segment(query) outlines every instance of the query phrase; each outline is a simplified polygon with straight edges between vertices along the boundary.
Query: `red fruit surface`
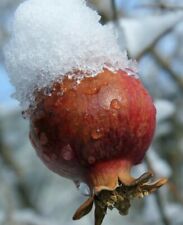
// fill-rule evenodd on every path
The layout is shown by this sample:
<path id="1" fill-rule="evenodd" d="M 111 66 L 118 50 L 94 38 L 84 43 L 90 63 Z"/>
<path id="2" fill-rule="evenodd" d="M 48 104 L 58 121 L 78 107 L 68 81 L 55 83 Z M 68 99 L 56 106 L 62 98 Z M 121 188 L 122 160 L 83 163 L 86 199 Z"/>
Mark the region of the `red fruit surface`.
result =
<path id="1" fill-rule="evenodd" d="M 31 141 L 39 156 L 50 169 L 62 176 L 75 180 L 81 180 L 85 182 L 92 188 L 98 190 L 105 189 L 114 189 L 119 178 L 121 182 L 128 183 L 131 178 L 129 174 L 132 165 L 140 163 L 143 158 L 145 153 L 149 146 L 152 139 L 155 127 L 155 119 L 156 111 L 150 96 L 139 80 L 133 76 L 129 76 L 126 72 L 120 71 L 114 73 L 108 70 L 105 70 L 94 77 L 85 78 L 78 83 L 75 79 L 70 79 L 66 76 L 62 81 L 53 83 L 50 95 L 45 94 L 45 89 L 36 93 L 35 107 L 30 116 L 31 125 L 30 136 Z"/>

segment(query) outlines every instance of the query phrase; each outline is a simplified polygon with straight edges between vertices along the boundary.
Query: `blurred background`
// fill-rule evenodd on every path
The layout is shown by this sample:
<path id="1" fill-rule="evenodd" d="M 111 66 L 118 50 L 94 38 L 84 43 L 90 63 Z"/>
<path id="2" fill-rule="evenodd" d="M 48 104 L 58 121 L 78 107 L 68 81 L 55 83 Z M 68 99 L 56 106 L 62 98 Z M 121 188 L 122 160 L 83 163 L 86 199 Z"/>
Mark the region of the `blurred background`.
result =
<path id="1" fill-rule="evenodd" d="M 149 169 L 155 172 L 157 177 L 164 176 L 169 179 L 169 183 L 158 192 L 142 200 L 135 201 L 128 216 L 122 217 L 115 210 L 108 213 L 103 224 L 130 225 L 183 225 L 183 1 L 179 0 L 115 0 L 88 0 L 88 4 L 99 12 L 102 24 L 109 23 L 114 27 L 121 48 L 127 49 L 129 57 L 136 59 L 139 64 L 139 76 L 153 97 L 157 108 L 157 128 L 153 144 L 143 164 L 135 168 L 133 174 L 137 176 Z M 86 198 L 82 195 L 86 187 L 82 183 L 78 191 L 72 182 L 56 175 L 47 169 L 38 158 L 30 144 L 28 137 L 30 123 L 22 118 L 19 103 L 10 96 L 15 91 L 10 82 L 3 61 L 3 47 L 9 36 L 9 28 L 15 9 L 23 1 L 19 0 L 0 0 L 0 225 L 80 225 L 93 224 L 93 213 L 77 222 L 72 222 L 72 215 L 76 209 Z"/>

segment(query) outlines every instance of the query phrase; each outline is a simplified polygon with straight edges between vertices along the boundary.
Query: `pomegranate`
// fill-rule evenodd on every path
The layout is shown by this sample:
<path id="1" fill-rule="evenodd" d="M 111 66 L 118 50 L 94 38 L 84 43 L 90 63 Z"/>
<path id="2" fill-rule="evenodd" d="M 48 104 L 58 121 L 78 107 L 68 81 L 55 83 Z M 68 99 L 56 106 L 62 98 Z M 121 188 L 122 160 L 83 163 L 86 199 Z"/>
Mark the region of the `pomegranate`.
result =
<path id="1" fill-rule="evenodd" d="M 74 216 L 74 219 L 79 219 L 90 211 L 94 201 L 95 205 L 95 214 L 96 224 L 101 224 L 106 212 L 107 208 L 117 208 L 121 214 L 126 214 L 130 205 L 130 201 L 131 197 L 141 197 L 155 190 L 167 181 L 163 178 L 152 184 L 146 184 L 153 174 L 146 173 L 136 180 L 129 174 L 132 166 L 140 163 L 152 140 L 155 127 L 155 121 L 156 111 L 151 98 L 139 79 L 133 76 L 129 76 L 126 72 L 120 70 L 115 72 L 105 69 L 104 71 L 93 77 L 86 77 L 78 81 L 79 71 L 75 72 L 73 76 L 67 75 L 61 80 L 55 81 L 51 86 L 35 92 L 35 104 L 30 113 L 30 139 L 39 156 L 48 168 L 62 176 L 71 179 L 76 182 L 84 182 L 89 186 L 91 193 L 90 198 L 79 208 Z"/>

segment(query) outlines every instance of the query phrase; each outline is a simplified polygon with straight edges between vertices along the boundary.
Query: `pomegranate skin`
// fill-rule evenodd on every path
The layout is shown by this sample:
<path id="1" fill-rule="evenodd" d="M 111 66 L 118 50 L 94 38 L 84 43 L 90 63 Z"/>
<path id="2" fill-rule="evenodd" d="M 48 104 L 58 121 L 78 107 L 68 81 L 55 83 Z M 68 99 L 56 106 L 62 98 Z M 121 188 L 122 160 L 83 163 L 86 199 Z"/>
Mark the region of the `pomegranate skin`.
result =
<path id="1" fill-rule="evenodd" d="M 156 111 L 154 105 L 150 96 L 139 80 L 133 76 L 129 76 L 126 72 L 121 71 L 113 72 L 106 69 L 95 77 L 86 77 L 78 83 L 75 79 L 70 79 L 66 76 L 62 81 L 54 83 L 50 90 L 50 94 L 45 94 L 45 89 L 35 93 L 36 97 L 34 110 L 30 113 L 30 139 L 39 156 L 47 166 L 49 168 L 62 176 L 75 180 L 83 180 L 93 187 L 108 187 L 111 189 L 115 188 L 118 178 L 123 181 L 130 179 L 129 175 L 131 166 L 140 163 L 151 142 L 155 127 L 155 121 Z"/>

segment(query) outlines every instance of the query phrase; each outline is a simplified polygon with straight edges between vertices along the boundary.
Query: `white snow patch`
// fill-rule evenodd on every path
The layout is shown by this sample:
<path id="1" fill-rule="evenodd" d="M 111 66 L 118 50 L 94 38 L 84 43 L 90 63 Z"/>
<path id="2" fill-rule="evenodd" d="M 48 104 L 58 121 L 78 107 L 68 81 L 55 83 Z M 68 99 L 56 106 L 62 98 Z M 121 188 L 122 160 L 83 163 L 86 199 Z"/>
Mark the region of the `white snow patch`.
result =
<path id="1" fill-rule="evenodd" d="M 112 27 L 104 26 L 99 23 L 100 17 L 95 11 L 86 6 L 85 0 L 69 0 L 65 1 L 59 0 L 27 0 L 19 6 L 15 14 L 12 26 L 12 36 L 4 51 L 5 55 L 6 65 L 9 72 L 12 83 L 16 88 L 16 97 L 24 107 L 27 107 L 33 99 L 32 93 L 35 88 L 41 88 L 49 85 L 54 80 L 60 78 L 67 73 L 71 73 L 75 70 L 80 70 L 86 72 L 86 74 L 93 76 L 102 71 L 104 67 L 114 70 L 130 68 L 136 73 L 136 65 L 127 59 L 126 52 L 121 51 L 117 43 L 117 38 Z"/>

